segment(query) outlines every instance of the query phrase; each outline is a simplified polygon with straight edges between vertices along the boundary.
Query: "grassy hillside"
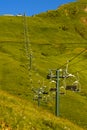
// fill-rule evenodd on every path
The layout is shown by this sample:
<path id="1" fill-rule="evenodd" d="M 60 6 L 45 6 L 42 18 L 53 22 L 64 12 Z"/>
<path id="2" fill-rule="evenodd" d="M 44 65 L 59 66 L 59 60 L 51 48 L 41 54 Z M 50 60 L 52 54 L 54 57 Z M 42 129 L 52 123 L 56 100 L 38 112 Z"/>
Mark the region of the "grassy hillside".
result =
<path id="1" fill-rule="evenodd" d="M 43 130 L 41 129 L 46 130 L 44 129 L 51 130 L 62 130 L 66 129 L 75 130 L 80 129 L 78 130 L 83 130 L 83 129 L 77 126 L 66 119 L 67 120 L 65 120 L 61 118 L 57 118 L 50 113 L 43 109 L 39 107 L 39 109 L 37 106 L 33 105 L 32 104 L 30 101 L 22 100 L 19 98 L 15 96 L 13 96 L 7 93 L 8 92 L 0 91 L 0 102 L 1 100 L 0 107 L 0 129 L 11 130 L 11 129 L 16 130 Z M 44 114 L 45 112 L 45 116 Z"/>
<path id="2" fill-rule="evenodd" d="M 58 130 L 79 130 L 82 128 L 85 130 L 87 129 L 87 85 L 87 66 L 86 68 L 87 62 L 87 28 L 87 5 L 85 1 L 83 2 L 79 1 L 79 2 L 72 3 L 62 6 L 56 10 L 50 11 L 34 16 L 30 17 L 26 17 L 28 33 L 27 35 L 28 39 L 25 38 L 24 33 L 24 17 L 14 17 L 0 16 L 0 103 L 1 101 L 0 108 L 0 129 L 3 129 L 4 127 L 8 127 L 13 129 L 24 130 L 30 129 L 35 130 L 43 129 L 43 130 L 47 129 Z M 70 85 L 79 78 L 79 87 L 81 88 L 81 92 L 75 92 L 67 90 L 65 95 L 60 95 L 60 118 L 56 118 L 54 114 L 55 114 L 55 94 L 50 92 L 49 91 L 51 87 L 55 87 L 55 84 L 51 83 L 46 79 L 48 72 L 49 74 L 49 69 L 60 68 L 60 66 L 65 65 L 60 69 L 65 69 L 67 60 L 71 60 L 69 59 L 73 59 L 68 65 L 68 72 L 74 74 L 77 78 L 70 78 L 66 80 L 66 85 Z M 40 107 L 37 106 L 38 102 L 33 100 L 37 95 L 32 91 L 44 86 L 48 86 L 44 90 L 49 92 L 49 95 L 42 95 L 42 99 L 40 102 Z M 64 85 L 63 79 L 60 79 L 60 87 Z M 32 59 L 30 62 L 30 55 L 32 52 Z M 26 39 L 28 44 L 26 49 Z M 31 70 L 29 70 L 30 64 L 31 62 Z"/>

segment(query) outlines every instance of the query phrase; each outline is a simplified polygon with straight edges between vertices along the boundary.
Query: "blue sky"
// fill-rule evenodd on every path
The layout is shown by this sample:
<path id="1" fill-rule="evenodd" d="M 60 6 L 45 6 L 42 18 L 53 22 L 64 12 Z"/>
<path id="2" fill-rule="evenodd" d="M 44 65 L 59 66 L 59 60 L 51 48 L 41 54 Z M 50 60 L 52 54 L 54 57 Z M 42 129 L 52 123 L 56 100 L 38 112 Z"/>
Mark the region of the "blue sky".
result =
<path id="1" fill-rule="evenodd" d="M 26 15 L 30 15 L 29 16 L 43 12 L 48 11 L 46 10 L 51 10 L 58 9 L 56 8 L 62 4 L 74 1 L 76 0 L 0 0 L 0 15 L 7 14 L 13 14 L 15 15 L 20 13 L 22 14 L 26 13 Z"/>

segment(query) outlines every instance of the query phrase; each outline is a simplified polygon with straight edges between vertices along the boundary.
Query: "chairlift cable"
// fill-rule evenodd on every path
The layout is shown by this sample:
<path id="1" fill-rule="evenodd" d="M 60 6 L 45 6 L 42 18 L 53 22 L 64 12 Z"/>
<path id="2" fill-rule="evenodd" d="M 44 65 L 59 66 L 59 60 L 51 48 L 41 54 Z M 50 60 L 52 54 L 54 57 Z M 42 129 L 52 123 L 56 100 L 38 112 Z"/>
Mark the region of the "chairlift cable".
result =
<path id="1" fill-rule="evenodd" d="M 25 14 L 23 16 L 24 30 L 24 36 L 25 40 L 24 43 L 25 41 L 25 46 L 26 50 L 24 51 L 26 51 L 26 55 L 28 60 L 28 66 L 30 71 L 32 67 L 32 49 L 30 45 L 30 42 L 28 34 L 28 29 L 27 18 Z M 37 69 L 38 68 L 34 69 L 34 72 L 35 70 L 38 74 Z M 33 59 L 34 61 L 34 56 Z M 30 63 L 29 64 L 29 62 L 30 62 Z M 34 67 L 34 64 L 33 65 Z"/>
<path id="2" fill-rule="evenodd" d="M 29 44 L 28 31 L 28 27 L 26 19 L 27 21 L 26 16 L 24 13 L 24 31 L 25 41 L 27 52 L 29 48 Z"/>
<path id="3" fill-rule="evenodd" d="M 87 48 L 83 50 L 78 54 L 74 57 L 73 57 L 69 60 L 68 61 L 69 64 L 71 62 L 83 53 L 87 50 Z M 65 63 L 58 68 L 59 69 L 63 68 L 67 63 L 68 62 Z"/>
<path id="4" fill-rule="evenodd" d="M 78 54 L 74 57 L 73 57 L 68 61 L 71 62 L 72 61 L 83 53 L 87 50 L 87 48 L 83 50 Z"/>

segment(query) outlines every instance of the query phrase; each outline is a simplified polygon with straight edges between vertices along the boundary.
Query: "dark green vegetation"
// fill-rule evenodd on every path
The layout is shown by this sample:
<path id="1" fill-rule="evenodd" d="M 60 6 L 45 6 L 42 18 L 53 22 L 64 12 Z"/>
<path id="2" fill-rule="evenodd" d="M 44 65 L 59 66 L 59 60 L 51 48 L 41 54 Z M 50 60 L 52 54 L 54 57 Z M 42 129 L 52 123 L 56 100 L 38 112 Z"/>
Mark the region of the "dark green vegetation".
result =
<path id="1" fill-rule="evenodd" d="M 28 54 L 32 53 L 32 70 L 28 70 L 30 60 L 27 57 L 25 48 L 24 23 L 24 17 L 5 17 L 1 16 L 0 19 L 0 129 L 6 127 L 11 128 L 14 130 L 29 130 L 27 129 L 34 130 L 51 130 L 49 129 L 56 130 L 79 130 L 82 128 L 85 130 L 87 129 L 87 69 L 87 50 L 85 50 L 87 47 L 87 7 L 86 0 L 83 2 L 77 2 L 61 6 L 58 10 L 50 11 L 34 16 L 26 18 L 28 27 L 28 33 L 29 41 L 28 50 Z M 38 109 L 37 102 L 33 100 L 35 94 L 33 93 L 32 88 L 42 87 L 43 85 L 47 86 L 46 91 L 48 91 L 50 87 L 54 86 L 54 84 L 50 84 L 50 80 L 47 80 L 46 77 L 49 71 L 47 69 L 58 68 L 67 62 L 67 60 L 71 59 L 76 56 L 77 57 L 69 63 L 68 72 L 73 74 L 77 76 L 77 70 L 78 72 L 79 79 L 81 86 L 81 92 L 77 92 L 67 91 L 65 95 L 60 95 L 60 118 L 57 118 L 54 116 L 55 112 L 55 100 L 52 93 L 49 94 L 50 96 L 48 103 L 41 101 L 41 106 Z M 67 79 L 67 84 L 71 84 L 77 79 Z M 62 79 L 60 81 L 60 86 L 64 85 Z M 80 54 L 84 49 L 84 52 Z M 77 56 L 79 54 L 81 55 Z"/>

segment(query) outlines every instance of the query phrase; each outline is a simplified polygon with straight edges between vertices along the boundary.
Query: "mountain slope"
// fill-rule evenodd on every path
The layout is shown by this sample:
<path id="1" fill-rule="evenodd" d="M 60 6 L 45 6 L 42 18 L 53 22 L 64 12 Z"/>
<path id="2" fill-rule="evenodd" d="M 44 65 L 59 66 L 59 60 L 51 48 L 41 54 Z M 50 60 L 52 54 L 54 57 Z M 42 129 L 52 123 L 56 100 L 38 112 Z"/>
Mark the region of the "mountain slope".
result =
<path id="1" fill-rule="evenodd" d="M 46 130 L 52 129 L 57 130 L 68 129 L 75 130 L 80 129 L 78 130 L 83 130 L 83 129 L 70 122 L 67 120 L 65 120 L 61 118 L 56 118 L 56 117 L 45 110 L 41 109 L 43 108 L 38 108 L 38 107 L 34 105 L 34 106 L 29 102 L 25 100 L 23 100 L 15 96 L 13 96 L 7 93 L 8 92 L 0 91 L 0 102 L 1 100 L 0 107 L 0 128 L 5 129 L 6 129 L 6 128 L 10 130 L 10 129 L 17 130 L 17 129 L 20 130 L 28 130 L 26 129 L 31 130 L 31 129 L 34 130 L 39 130 L 44 129 L 42 130 L 48 129 Z M 45 116 L 44 114 L 45 112 Z"/>
<path id="2" fill-rule="evenodd" d="M 1 104 L 0 109 L 1 113 L 0 120 L 3 121 L 2 125 L 0 126 L 1 128 L 4 122 L 14 129 L 17 129 L 16 127 L 20 127 L 18 129 L 37 129 L 60 129 L 58 130 L 67 129 L 76 130 L 83 126 L 83 129 L 87 129 L 87 122 L 86 118 L 87 112 L 87 69 L 86 65 L 87 63 L 87 23 L 86 25 L 87 14 L 86 10 L 87 4 L 82 2 L 76 2 L 61 6 L 58 10 L 50 11 L 35 16 L 29 17 L 23 18 L 25 17 L 13 17 L 1 16 L 0 19 L 0 91 L 1 99 L 0 97 Z M 78 93 L 71 91 L 67 90 L 65 95 L 60 95 L 60 117 L 65 118 L 63 119 L 54 117 L 53 115 L 55 111 L 55 97 L 54 93 L 49 92 L 51 87 L 55 87 L 55 84 L 51 84 L 50 81 L 46 79 L 48 73 L 50 69 L 58 68 L 65 69 L 67 64 L 64 64 L 71 59 L 71 61 L 68 65 L 68 72 L 76 76 L 75 78 L 70 78 L 66 80 L 66 85 L 72 85 L 73 81 L 79 80 L 79 86 L 82 91 Z M 39 88 L 44 86 L 48 86 L 45 88 L 49 93 L 49 95 L 42 95 L 44 100 L 40 100 L 40 108 L 37 107 L 38 102 L 33 100 L 38 94 L 33 92 Z M 60 87 L 64 85 L 64 81 L 60 78 Z M 28 27 L 27 30 L 27 38 L 24 33 L 26 26 Z M 20 111 L 22 111 L 25 116 L 23 119 L 21 114 L 20 116 Z M 24 20 L 27 20 L 27 25 L 23 25 L 25 24 Z M 26 47 L 26 39 L 28 44 Z M 29 70 L 30 66 L 31 62 L 31 70 Z M 68 122 L 69 119 L 73 123 Z M 32 52 L 32 57 L 29 56 Z M 75 124 L 79 125 L 78 128 Z M 63 65 L 65 67 L 59 67 Z M 46 103 L 46 99 L 49 101 Z M 15 116 L 15 112 L 17 113 Z"/>

